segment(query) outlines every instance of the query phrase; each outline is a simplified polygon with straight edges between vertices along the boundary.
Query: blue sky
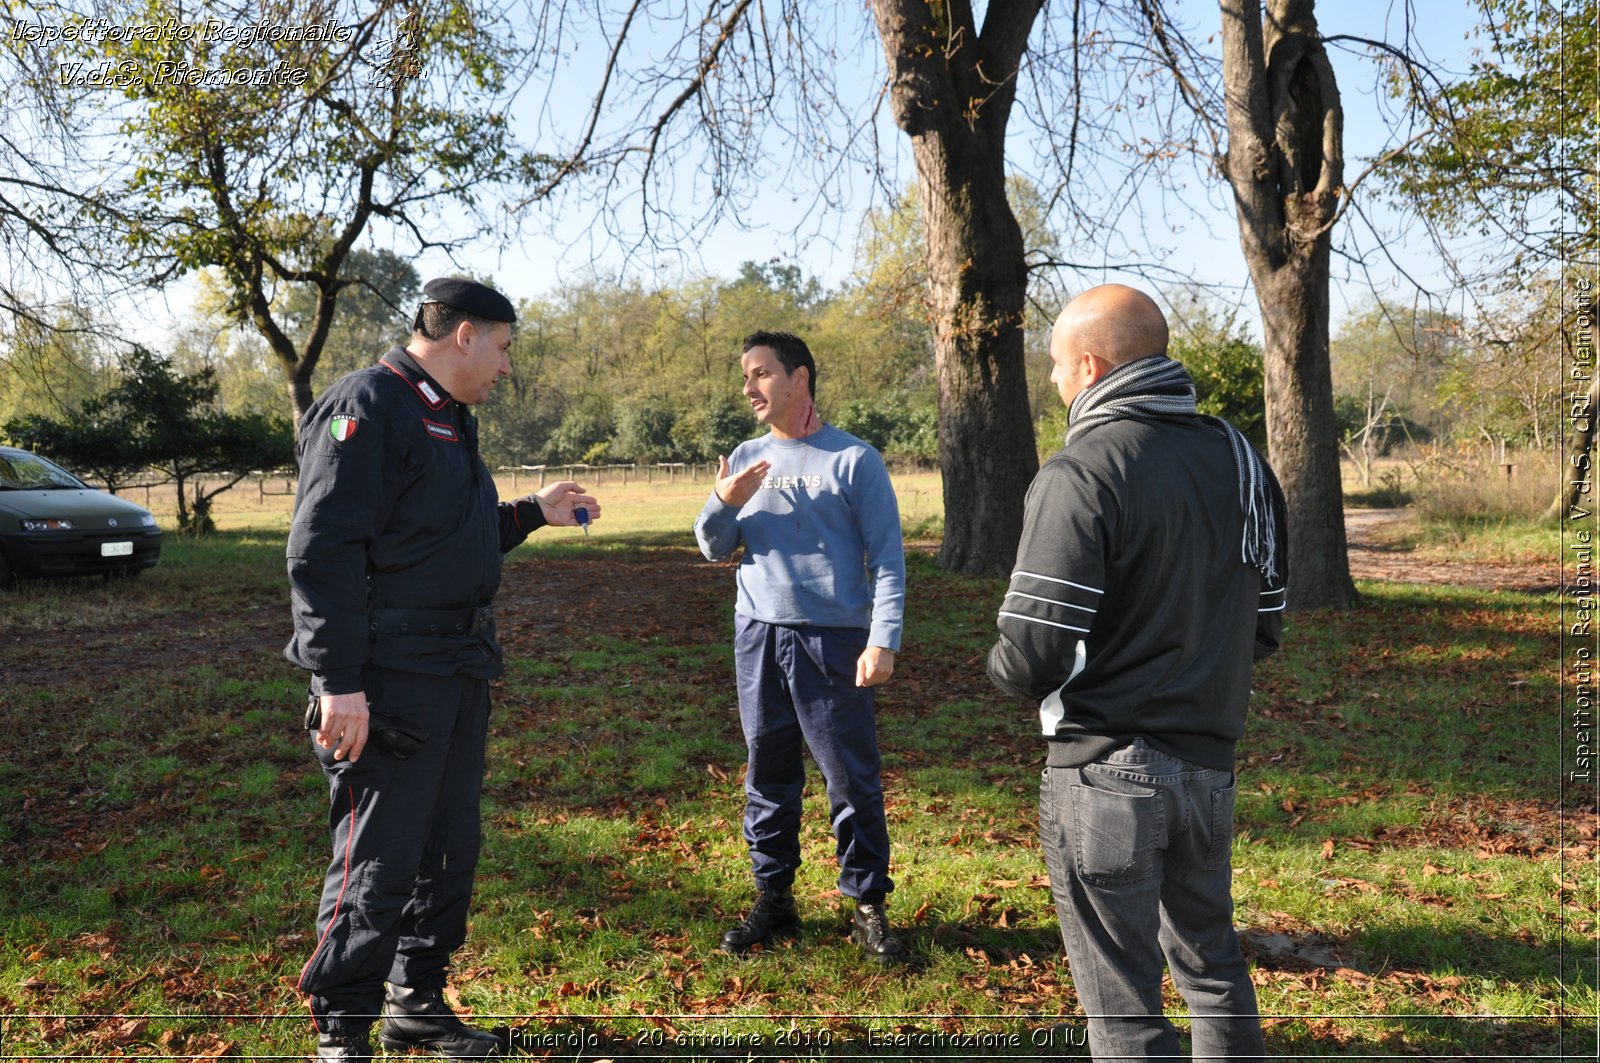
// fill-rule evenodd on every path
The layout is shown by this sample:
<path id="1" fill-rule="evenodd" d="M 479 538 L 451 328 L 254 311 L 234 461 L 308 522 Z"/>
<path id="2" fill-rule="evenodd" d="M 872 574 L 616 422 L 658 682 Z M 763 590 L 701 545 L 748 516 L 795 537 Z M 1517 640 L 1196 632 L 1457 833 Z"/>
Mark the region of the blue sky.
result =
<path id="1" fill-rule="evenodd" d="M 691 243 L 651 255 L 630 253 L 596 224 L 594 203 L 578 193 L 527 209 L 514 239 L 503 231 L 482 233 L 452 259 L 436 252 L 416 260 L 423 278 L 464 270 L 491 277 L 514 298 L 535 298 L 592 275 L 625 272 L 648 284 L 670 284 L 689 274 L 732 276 L 742 260 L 778 257 L 797 262 L 830 287 L 844 280 L 852 263 L 855 240 L 864 211 L 883 202 L 865 170 L 842 174 L 841 189 L 827 209 L 813 209 L 810 188 L 773 171 L 749 194 L 748 207 Z M 1175 194 L 1142 196 L 1139 209 L 1119 217 L 1114 238 L 1130 249 L 1148 253 L 1238 303 L 1246 321 L 1256 320 L 1229 196 L 1219 183 L 1189 177 Z M 605 44 L 593 34 L 566 42 L 566 59 L 527 85 L 512 112 L 519 139 L 547 151 L 572 139 L 596 84 Z M 1370 58 L 1337 49 L 1332 54 L 1345 111 L 1346 180 L 1351 179 L 1390 142 Z M 861 2 L 848 0 L 832 31 L 843 92 L 869 99 L 882 79 L 883 57 Z M 1417 0 L 1413 32 L 1435 64 L 1449 71 L 1464 71 L 1477 10 L 1465 0 Z M 1400 42 L 1405 10 L 1400 0 L 1345 0 L 1318 4 L 1319 25 L 1325 36 L 1344 34 Z M 1333 310 L 1335 328 L 1349 307 L 1368 298 L 1373 286 L 1407 299 L 1409 292 L 1384 254 L 1371 253 L 1367 272 L 1336 259 Z M 1430 246 L 1420 238 L 1388 241 L 1387 251 L 1405 271 L 1439 291 L 1447 291 Z M 885 168 L 902 186 L 912 175 L 908 141 L 884 116 L 877 132 Z M 705 185 L 686 162 L 670 175 L 679 188 L 677 204 L 686 212 L 704 207 Z M 1216 3 L 1186 0 L 1178 7 L 1202 41 L 1215 32 L 1220 19 Z M 1068 279 L 1069 289 L 1113 279 L 1151 288 L 1151 281 L 1137 275 L 1101 272 Z M 1008 157 L 1024 161 L 1034 152 L 1021 123 L 1013 120 Z M 181 287 L 161 300 L 175 316 L 184 313 L 189 297 Z M 1402 219 L 1369 200 L 1379 227 L 1399 227 Z M 1366 251 L 1375 252 L 1374 239 L 1348 220 L 1342 223 Z M 374 241 L 409 254 L 406 240 L 374 230 Z M 671 44 L 660 35 L 640 46 L 658 54 Z"/>
<path id="2" fill-rule="evenodd" d="M 813 213 L 796 233 L 794 217 L 810 203 L 806 191 L 775 180 L 755 195 L 741 225 L 726 221 L 697 243 L 673 253 L 629 256 L 615 241 L 596 237 L 592 212 L 576 197 L 561 201 L 558 217 L 528 218 L 523 239 L 502 250 L 487 239 L 458 261 L 475 271 L 489 273 L 516 296 L 543 294 L 591 273 L 624 270 L 646 281 L 668 283 L 685 272 L 732 276 L 741 260 L 776 256 L 797 261 L 829 286 L 843 281 L 851 265 L 854 240 L 863 212 L 874 203 L 870 179 L 859 173 L 847 182 L 851 192 L 840 209 Z M 1254 317 L 1231 204 L 1222 186 L 1191 178 L 1178 197 L 1192 212 L 1168 197 L 1145 196 L 1139 217 L 1122 220 L 1120 237 L 1127 246 L 1161 252 L 1171 266 L 1240 297 L 1247 318 Z M 1372 60 L 1338 49 L 1332 53 L 1345 110 L 1346 180 L 1351 179 L 1389 143 L 1388 119 L 1379 111 Z M 1463 0 L 1421 0 L 1412 31 L 1432 59 L 1446 70 L 1464 71 L 1477 11 Z M 1321 32 L 1401 41 L 1404 30 L 1404 6 L 1387 0 L 1349 0 L 1318 5 Z M 1335 283 L 1334 315 L 1367 297 L 1373 282 L 1396 293 L 1405 289 L 1383 255 L 1372 254 L 1369 275 L 1342 263 L 1335 272 L 1354 275 Z M 599 67 L 593 40 L 574 48 L 571 61 L 559 70 L 558 98 L 587 101 Z M 883 60 L 875 37 L 856 38 L 857 53 L 842 57 L 856 79 L 845 91 L 872 91 L 882 77 Z M 1413 240 L 1390 243 L 1388 250 L 1410 274 L 1442 291 L 1443 282 L 1430 246 Z M 904 136 L 884 120 L 878 130 L 888 169 L 905 182 L 912 176 L 909 148 Z M 522 126 L 544 141 L 563 132 L 553 107 L 539 111 L 525 102 Z M 1216 3 L 1193 1 L 1180 5 L 1183 17 L 1195 20 L 1200 41 L 1215 33 L 1220 22 Z M 1013 122 L 1009 156 L 1020 161 L 1032 153 L 1020 122 Z M 1134 274 L 1101 273 L 1081 278 L 1082 283 L 1116 280 L 1150 285 Z M 442 255 L 420 262 L 425 275 L 454 268 Z M 1397 225 L 1400 220 L 1370 200 L 1379 226 Z M 687 211 L 703 204 L 691 194 L 683 199 Z M 1374 251 L 1372 236 L 1361 234 L 1358 243 Z M 686 176 L 683 187 L 703 188 Z"/>

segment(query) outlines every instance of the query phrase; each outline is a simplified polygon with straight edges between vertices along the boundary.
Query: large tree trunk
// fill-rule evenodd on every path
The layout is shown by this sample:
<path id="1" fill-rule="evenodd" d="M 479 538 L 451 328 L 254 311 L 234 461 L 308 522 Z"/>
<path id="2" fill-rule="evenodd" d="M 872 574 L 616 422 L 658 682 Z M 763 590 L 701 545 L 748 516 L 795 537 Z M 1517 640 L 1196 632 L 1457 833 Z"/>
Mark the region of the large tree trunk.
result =
<path id="1" fill-rule="evenodd" d="M 1022 328 L 1027 278 L 1022 235 L 1005 194 L 1004 141 L 1020 60 L 1042 0 L 989 5 L 982 33 L 977 32 L 969 0 L 934 5 L 924 0 L 873 0 L 874 13 L 888 63 L 895 121 L 911 138 L 922 198 L 939 394 L 939 447 L 945 510 L 944 538 L 939 561 L 948 570 L 977 575 L 1009 576 L 1022 530 L 1024 494 L 1038 467 L 1027 397 Z"/>
<path id="2" fill-rule="evenodd" d="M 1341 106 L 1333 72 L 1318 36 L 1312 0 L 1267 0 L 1264 21 L 1259 0 L 1221 0 L 1224 50 L 1224 83 L 1229 145 L 1223 168 L 1235 194 L 1242 248 L 1256 291 L 1263 319 L 1267 434 L 1270 460 L 1284 488 L 1289 508 L 1290 608 L 1348 608 L 1357 598 L 1349 572 L 1329 352 L 1329 287 L 1331 236 L 1343 179 Z"/>

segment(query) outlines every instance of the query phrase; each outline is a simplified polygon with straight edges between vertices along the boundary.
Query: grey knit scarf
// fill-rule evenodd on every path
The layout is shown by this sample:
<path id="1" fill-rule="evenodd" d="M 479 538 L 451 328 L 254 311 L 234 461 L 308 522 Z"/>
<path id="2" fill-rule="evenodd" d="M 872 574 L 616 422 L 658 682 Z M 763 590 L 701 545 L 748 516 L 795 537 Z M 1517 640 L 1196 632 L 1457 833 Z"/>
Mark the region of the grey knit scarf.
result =
<path id="1" fill-rule="evenodd" d="M 1070 407 L 1066 444 L 1093 428 L 1127 417 L 1154 419 L 1195 418 L 1218 429 L 1229 439 L 1238 472 L 1240 505 L 1244 515 L 1242 560 L 1260 569 L 1269 581 L 1277 578 L 1277 529 L 1279 521 L 1270 476 L 1258 452 L 1236 428 L 1221 418 L 1198 415 L 1193 381 L 1181 363 L 1160 355 L 1121 364 L 1078 394 Z"/>

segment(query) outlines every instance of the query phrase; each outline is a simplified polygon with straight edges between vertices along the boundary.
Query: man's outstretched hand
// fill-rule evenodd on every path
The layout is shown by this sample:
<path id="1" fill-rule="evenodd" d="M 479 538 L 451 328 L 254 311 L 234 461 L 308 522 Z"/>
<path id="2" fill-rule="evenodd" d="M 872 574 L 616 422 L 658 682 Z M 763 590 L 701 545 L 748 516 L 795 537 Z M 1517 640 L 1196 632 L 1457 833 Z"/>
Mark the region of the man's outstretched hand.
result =
<path id="1" fill-rule="evenodd" d="M 770 461 L 760 461 L 736 474 L 732 474 L 726 457 L 719 454 L 718 478 L 714 490 L 720 500 L 730 506 L 741 507 L 749 501 L 760 487 L 770 468 Z"/>
<path id="2" fill-rule="evenodd" d="M 527 497 L 540 505 L 547 524 L 555 526 L 578 526 L 578 521 L 574 512 L 577 507 L 585 507 L 591 522 L 600 518 L 600 506 L 595 498 L 585 493 L 583 488 L 574 481 L 561 481 L 550 485 L 538 492 Z"/>

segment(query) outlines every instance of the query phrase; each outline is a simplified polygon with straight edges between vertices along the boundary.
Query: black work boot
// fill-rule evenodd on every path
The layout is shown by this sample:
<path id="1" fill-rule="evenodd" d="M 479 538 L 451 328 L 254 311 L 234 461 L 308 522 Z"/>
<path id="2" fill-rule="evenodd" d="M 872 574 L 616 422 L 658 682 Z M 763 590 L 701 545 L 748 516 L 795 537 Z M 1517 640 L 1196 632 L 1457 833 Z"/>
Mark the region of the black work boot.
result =
<path id="1" fill-rule="evenodd" d="M 393 1050 L 417 1048 L 452 1059 L 500 1058 L 505 1054 L 505 1047 L 500 1038 L 487 1032 L 471 1028 L 461 1021 L 444 1000 L 442 988 L 412 988 L 391 984 L 386 989 L 384 1013 L 378 1038 L 385 1048 Z"/>
<path id="2" fill-rule="evenodd" d="M 888 923 L 883 903 L 859 902 L 854 904 L 851 937 L 859 945 L 867 957 L 875 962 L 885 964 L 900 962 L 907 958 L 907 950 L 895 936 Z"/>
<path id="3" fill-rule="evenodd" d="M 746 953 L 755 945 L 794 934 L 800 923 L 791 889 L 786 887 L 763 890 L 753 908 L 739 925 L 725 932 L 719 947 L 722 951 L 738 954 Z"/>
<path id="4" fill-rule="evenodd" d="M 374 1053 L 367 1033 L 353 1034 L 319 1033 L 317 1053 L 313 1058 L 314 1063 L 371 1063 Z"/>

